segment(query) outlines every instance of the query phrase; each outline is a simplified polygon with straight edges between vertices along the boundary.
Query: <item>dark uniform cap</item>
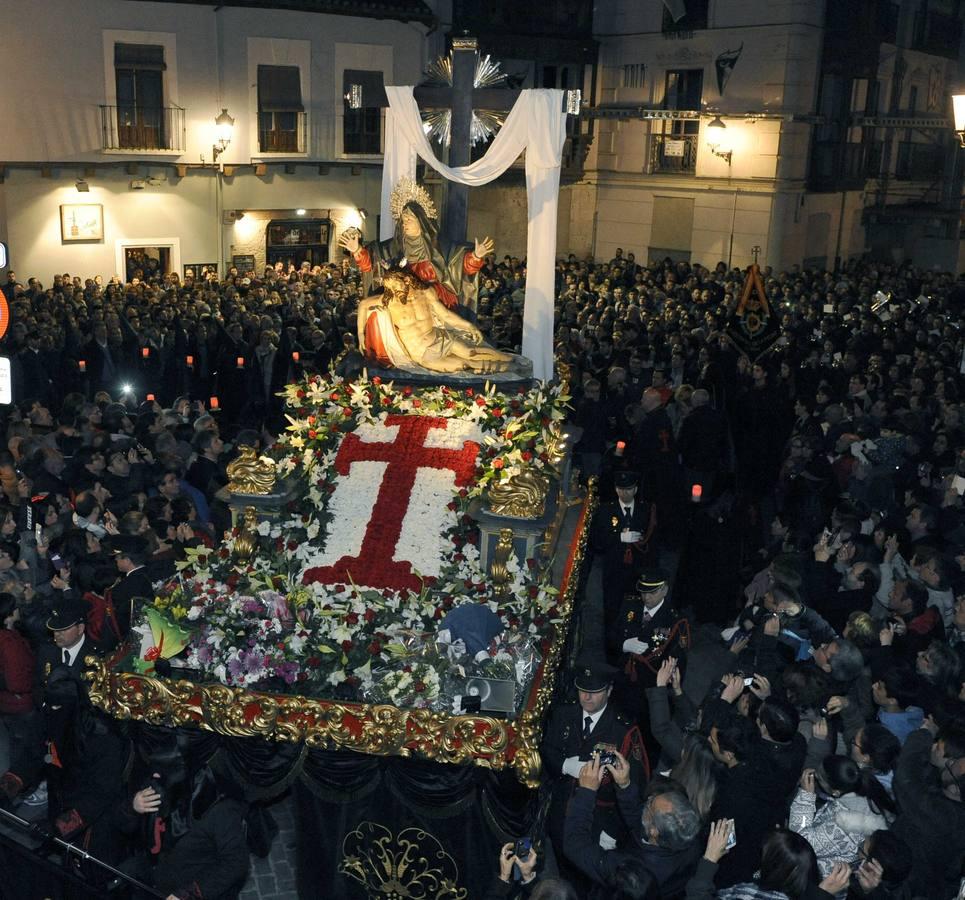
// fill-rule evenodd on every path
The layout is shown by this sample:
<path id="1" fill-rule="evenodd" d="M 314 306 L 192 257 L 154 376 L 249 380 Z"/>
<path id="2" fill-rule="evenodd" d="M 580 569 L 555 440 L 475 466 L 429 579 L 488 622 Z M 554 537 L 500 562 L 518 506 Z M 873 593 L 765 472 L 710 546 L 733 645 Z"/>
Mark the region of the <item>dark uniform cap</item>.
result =
<path id="1" fill-rule="evenodd" d="M 66 598 L 56 605 L 47 621 L 46 626 L 49 630 L 55 631 L 67 629 L 77 624 L 85 622 L 88 608 L 88 604 L 81 599 Z"/>
<path id="2" fill-rule="evenodd" d="M 667 584 L 667 580 L 665 575 L 660 569 L 651 569 L 642 573 L 637 581 L 636 588 L 638 593 L 649 593 L 657 590 Z"/>
<path id="3" fill-rule="evenodd" d="M 125 556 L 132 554 L 142 557 L 146 555 L 148 551 L 148 543 L 146 539 L 139 535 L 115 535 L 110 538 L 109 545 L 112 552 L 118 556 Z"/>
<path id="4" fill-rule="evenodd" d="M 575 679 L 575 685 L 578 690 L 589 692 L 597 692 L 605 690 L 612 684 L 617 673 L 617 669 L 603 662 L 592 662 L 578 665 Z"/>
<path id="5" fill-rule="evenodd" d="M 637 486 L 639 481 L 639 474 L 630 470 L 620 470 L 614 473 L 613 479 L 615 487 L 626 488 Z"/>

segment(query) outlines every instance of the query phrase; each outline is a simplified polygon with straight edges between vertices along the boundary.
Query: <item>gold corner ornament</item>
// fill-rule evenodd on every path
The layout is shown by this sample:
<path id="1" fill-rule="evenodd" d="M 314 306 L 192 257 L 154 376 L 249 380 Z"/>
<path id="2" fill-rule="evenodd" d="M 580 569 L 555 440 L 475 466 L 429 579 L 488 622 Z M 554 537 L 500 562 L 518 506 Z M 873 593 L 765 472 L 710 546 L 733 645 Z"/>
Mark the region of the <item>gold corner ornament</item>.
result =
<path id="1" fill-rule="evenodd" d="M 434 835 L 418 827 L 405 828 L 396 834 L 380 823 L 363 821 L 343 839 L 339 872 L 361 884 L 370 898 L 384 898 L 388 900 L 468 900 L 468 889 L 459 886 L 459 869 L 457 863 Z"/>
<path id="2" fill-rule="evenodd" d="M 239 562 L 248 562 L 254 555 L 258 547 L 258 535 L 257 530 L 258 524 L 256 508 L 252 506 L 247 506 L 244 511 L 241 532 L 235 540 L 232 553 Z"/>
<path id="3" fill-rule="evenodd" d="M 277 742 L 304 743 L 310 748 L 351 750 L 378 756 L 418 757 L 449 764 L 474 765 L 495 770 L 513 769 L 521 782 L 532 789 L 539 786 L 541 763 L 539 749 L 545 717 L 551 703 L 565 645 L 596 500 L 595 486 L 592 479 L 567 565 L 560 601 L 560 624 L 544 660 L 542 676 L 523 712 L 514 720 L 500 720 L 480 715 L 457 715 L 425 709 L 409 709 L 380 704 L 352 704 L 299 696 L 259 693 L 215 683 L 203 683 L 124 672 L 115 668 L 122 655 L 103 659 L 89 657 L 92 668 L 84 675 L 90 683 L 89 696 L 94 705 L 120 720 L 137 720 L 164 727 L 194 727 L 232 737 L 256 737 Z"/>
<path id="4" fill-rule="evenodd" d="M 559 471 L 565 460 L 570 436 L 564 431 L 560 421 L 556 421 L 543 431 L 543 438 L 546 449 L 548 463 L 555 469 Z"/>
<path id="5" fill-rule="evenodd" d="M 520 472 L 492 485 L 489 490 L 489 511 L 496 515 L 527 519 L 536 519 L 543 515 L 550 484 L 549 479 L 530 466 L 525 466 Z"/>
<path id="6" fill-rule="evenodd" d="M 495 595 L 499 598 L 504 598 L 508 592 L 511 575 L 508 568 L 508 562 L 513 550 L 513 533 L 511 528 L 504 528 L 500 530 L 489 571 L 490 580 L 494 588 Z"/>
<path id="7" fill-rule="evenodd" d="M 233 493 L 245 495 L 267 495 L 273 490 L 276 478 L 276 463 L 267 456 L 259 456 L 256 450 L 250 446 L 242 445 L 236 458 L 227 466 L 226 473 L 229 479 L 228 490 Z"/>

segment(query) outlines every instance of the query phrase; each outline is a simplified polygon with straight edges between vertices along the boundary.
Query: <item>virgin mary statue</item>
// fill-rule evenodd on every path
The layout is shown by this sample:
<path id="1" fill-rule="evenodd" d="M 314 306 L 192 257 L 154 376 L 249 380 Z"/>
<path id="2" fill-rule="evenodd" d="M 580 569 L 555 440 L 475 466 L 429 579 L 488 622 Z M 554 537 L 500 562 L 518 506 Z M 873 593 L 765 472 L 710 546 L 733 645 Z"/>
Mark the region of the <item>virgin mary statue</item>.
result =
<path id="1" fill-rule="evenodd" d="M 339 245 L 353 254 L 356 263 L 362 272 L 382 276 L 377 266 L 384 271 L 392 267 L 406 269 L 434 288 L 441 302 L 449 309 L 460 306 L 474 313 L 478 294 L 478 274 L 484 263 L 485 257 L 493 252 L 494 245 L 490 238 L 475 241 L 473 250 L 459 246 L 445 250 L 439 244 L 436 209 L 426 190 L 407 177 L 401 179 L 392 194 L 391 211 L 396 224 L 393 237 L 385 241 L 374 241 L 362 247 L 355 232 L 347 232 L 340 237 Z"/>

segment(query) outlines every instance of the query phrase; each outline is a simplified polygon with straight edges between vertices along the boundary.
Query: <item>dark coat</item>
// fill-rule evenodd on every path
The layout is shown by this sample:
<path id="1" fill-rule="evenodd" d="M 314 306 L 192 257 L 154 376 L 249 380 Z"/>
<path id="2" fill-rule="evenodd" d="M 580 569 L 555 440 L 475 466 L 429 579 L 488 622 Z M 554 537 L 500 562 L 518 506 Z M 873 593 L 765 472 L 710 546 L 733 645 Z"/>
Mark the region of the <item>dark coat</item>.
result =
<path id="1" fill-rule="evenodd" d="M 725 420 L 717 410 L 707 404 L 693 409 L 682 421 L 678 438 L 678 447 L 683 465 L 688 469 L 706 472 L 719 472 L 727 452 L 727 433 Z"/>
<path id="2" fill-rule="evenodd" d="M 638 804 L 640 799 L 639 788 L 645 779 L 641 756 L 634 752 L 634 747 L 640 748 L 639 733 L 632 721 L 623 714 L 614 703 L 610 701 L 587 740 L 582 737 L 584 712 L 578 704 L 568 704 L 555 709 L 545 730 L 541 751 L 544 767 L 551 781 L 552 796 L 548 821 L 550 834 L 557 849 L 562 849 L 564 823 L 568 807 L 577 785 L 576 779 L 562 772 L 564 761 L 574 756 L 588 762 L 595 747 L 600 744 L 611 745 L 626 756 L 630 762 L 634 788 L 630 792 Z M 596 812 L 593 817 L 592 830 L 597 841 L 601 831 L 605 831 L 619 841 L 629 838 L 626 826 L 616 807 L 616 788 L 608 778 L 597 794 Z"/>

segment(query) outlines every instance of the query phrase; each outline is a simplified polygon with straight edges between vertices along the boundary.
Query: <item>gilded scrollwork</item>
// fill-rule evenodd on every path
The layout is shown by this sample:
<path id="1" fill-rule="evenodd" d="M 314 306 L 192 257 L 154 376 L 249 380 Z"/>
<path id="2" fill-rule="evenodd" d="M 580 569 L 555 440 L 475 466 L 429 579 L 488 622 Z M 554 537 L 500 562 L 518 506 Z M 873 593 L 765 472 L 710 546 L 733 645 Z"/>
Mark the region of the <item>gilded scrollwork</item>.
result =
<path id="1" fill-rule="evenodd" d="M 489 490 L 489 509 L 492 514 L 516 518 L 535 519 L 543 515 L 550 482 L 548 478 L 532 467 L 526 465 L 517 473 L 493 485 Z"/>
<path id="2" fill-rule="evenodd" d="M 242 445 L 236 458 L 227 466 L 226 473 L 229 479 L 228 490 L 233 493 L 245 495 L 267 495 L 272 491 L 276 478 L 276 463 L 268 456 L 260 456 L 252 446 Z"/>
<path id="3" fill-rule="evenodd" d="M 344 838 L 339 871 L 362 885 L 369 897 L 415 900 L 467 900 L 468 890 L 458 885 L 459 871 L 457 863 L 434 835 L 416 827 L 406 828 L 396 834 L 377 822 L 364 821 Z"/>
<path id="4" fill-rule="evenodd" d="M 119 719 L 134 719 L 171 727 L 189 725 L 235 737 L 256 737 L 283 742 L 305 742 L 309 748 L 339 748 L 377 755 L 417 756 L 451 764 L 473 764 L 500 770 L 512 765 L 521 781 L 532 788 L 538 786 L 541 762 L 538 749 L 545 715 L 552 699 L 566 637 L 565 627 L 560 629 L 545 659 L 542 678 L 534 698 L 515 722 L 474 715 L 454 715 L 422 709 L 406 709 L 388 705 L 345 704 L 299 696 L 282 696 L 251 692 L 218 684 L 146 676 L 115 670 L 111 661 L 90 657 L 89 695 L 94 704 Z M 595 486 L 591 484 L 567 584 L 560 601 L 562 622 L 570 622 L 580 567 L 586 548 L 590 520 L 596 503 Z"/>

